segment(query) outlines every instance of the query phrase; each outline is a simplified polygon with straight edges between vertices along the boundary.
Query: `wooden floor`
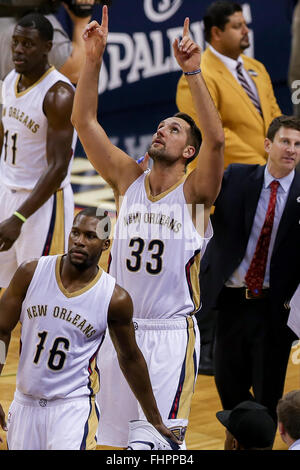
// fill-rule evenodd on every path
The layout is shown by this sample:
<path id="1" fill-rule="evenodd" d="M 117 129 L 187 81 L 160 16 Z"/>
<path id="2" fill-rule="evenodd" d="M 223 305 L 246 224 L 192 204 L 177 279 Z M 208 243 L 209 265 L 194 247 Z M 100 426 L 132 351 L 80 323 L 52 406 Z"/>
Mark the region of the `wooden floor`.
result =
<path id="1" fill-rule="evenodd" d="M 220 403 L 214 382 L 214 378 L 201 375 L 199 375 L 192 403 L 190 422 L 186 438 L 188 450 L 223 450 L 225 433 L 224 428 L 215 417 L 215 413 L 221 409 Z M 16 374 L 18 361 L 19 341 L 20 328 L 17 326 L 13 333 L 10 347 L 5 367 L 0 378 L 0 401 L 6 414 L 13 397 L 15 386 Z M 300 370 L 299 365 L 293 364 L 290 358 L 287 374 L 285 392 L 300 388 Z M 287 448 L 281 440 L 279 435 L 276 436 L 274 450 L 282 450 Z M 6 450 L 5 432 L 0 431 L 0 437 L 5 441 L 0 446 L 0 450 Z M 99 446 L 97 450 L 106 449 Z"/>

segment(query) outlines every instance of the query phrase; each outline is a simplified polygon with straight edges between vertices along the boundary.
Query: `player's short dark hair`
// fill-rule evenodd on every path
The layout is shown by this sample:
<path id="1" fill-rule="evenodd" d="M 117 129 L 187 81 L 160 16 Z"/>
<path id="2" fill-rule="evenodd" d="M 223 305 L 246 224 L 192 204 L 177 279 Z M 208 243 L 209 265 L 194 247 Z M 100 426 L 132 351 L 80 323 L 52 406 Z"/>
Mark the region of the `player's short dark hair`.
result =
<path id="1" fill-rule="evenodd" d="M 25 28 L 29 28 L 36 29 L 39 33 L 40 38 L 45 41 L 52 41 L 53 39 L 54 30 L 52 25 L 50 21 L 46 17 L 39 13 L 35 12 L 34 13 L 30 13 L 26 15 L 19 20 L 18 19 L 17 25 Z"/>
<path id="2" fill-rule="evenodd" d="M 97 232 L 98 237 L 102 239 L 108 239 L 110 235 L 111 229 L 111 225 L 109 216 L 108 211 L 98 207 L 89 207 L 83 209 L 76 214 L 74 218 L 74 224 L 75 222 L 79 216 L 83 216 L 95 218 L 96 219 L 100 222 L 104 220 L 104 219 L 108 219 L 108 222 L 103 226 L 98 225 Z"/>
<path id="3" fill-rule="evenodd" d="M 193 118 L 187 114 L 182 112 L 178 112 L 173 116 L 176 117 L 181 118 L 189 124 L 189 132 L 188 143 L 194 147 L 195 147 L 195 152 L 193 156 L 186 160 L 186 166 L 192 161 L 195 159 L 199 152 L 202 140 L 202 136 L 200 130 L 196 124 Z"/>
<path id="4" fill-rule="evenodd" d="M 266 137 L 270 140 L 273 141 L 276 134 L 281 127 L 293 129 L 300 131 L 300 118 L 296 116 L 292 116 L 282 115 L 281 116 L 274 118 L 269 127 L 267 133 Z"/>
<path id="5" fill-rule="evenodd" d="M 221 1 L 221 0 L 213 3 L 208 7 L 205 13 L 203 18 L 204 26 L 204 36 L 206 41 L 210 43 L 211 37 L 211 27 L 216 26 L 223 31 L 224 31 L 226 23 L 229 21 L 229 16 L 230 16 L 237 12 L 241 12 L 243 7 L 238 3 L 227 1 Z"/>
<path id="6" fill-rule="evenodd" d="M 288 393 L 281 398 L 278 403 L 277 407 L 277 411 L 278 421 L 282 423 L 286 431 L 292 439 L 296 440 L 300 439 L 300 390 L 295 390 Z"/>

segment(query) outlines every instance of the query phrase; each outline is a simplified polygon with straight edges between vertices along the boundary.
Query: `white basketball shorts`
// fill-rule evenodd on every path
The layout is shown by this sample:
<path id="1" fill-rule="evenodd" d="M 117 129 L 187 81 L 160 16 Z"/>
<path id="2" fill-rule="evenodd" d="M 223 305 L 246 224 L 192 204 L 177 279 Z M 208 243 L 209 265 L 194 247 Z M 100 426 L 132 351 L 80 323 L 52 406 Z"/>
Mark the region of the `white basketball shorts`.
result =
<path id="1" fill-rule="evenodd" d="M 155 320 L 133 319 L 137 343 L 143 354 L 147 364 L 155 398 L 164 423 L 167 427 L 171 428 L 179 438 L 184 439 L 184 435 L 188 421 L 192 397 L 197 377 L 200 349 L 200 336 L 196 320 L 193 316 L 180 320 Z M 98 365 L 100 372 L 100 391 L 96 397 L 100 410 L 100 418 L 98 432 L 98 444 L 117 447 L 126 447 L 128 442 L 129 421 L 139 419 L 146 419 L 119 367 L 116 354 L 110 338 L 107 334 L 98 357 Z"/>
<path id="2" fill-rule="evenodd" d="M 16 390 L 14 399 L 9 409 L 7 420 L 8 431 L 7 436 L 8 450 L 92 450 L 96 448 L 96 435 L 98 424 L 99 413 L 95 402 L 95 398 L 86 397 L 71 399 L 59 399 L 55 400 L 35 399 L 24 395 Z"/>
<path id="3" fill-rule="evenodd" d="M 29 259 L 38 258 L 44 255 L 63 254 L 67 248 L 67 241 L 72 226 L 74 215 L 74 198 L 70 183 L 63 189 L 59 190 L 46 201 L 46 203 L 31 216 L 27 220 L 22 226 L 21 234 L 11 248 L 7 251 L 0 252 L 0 287 L 7 287 L 18 266 Z M 25 190 L 15 191 L 0 185 L 0 223 L 12 216 L 12 215 L 28 197 L 30 192 Z"/>

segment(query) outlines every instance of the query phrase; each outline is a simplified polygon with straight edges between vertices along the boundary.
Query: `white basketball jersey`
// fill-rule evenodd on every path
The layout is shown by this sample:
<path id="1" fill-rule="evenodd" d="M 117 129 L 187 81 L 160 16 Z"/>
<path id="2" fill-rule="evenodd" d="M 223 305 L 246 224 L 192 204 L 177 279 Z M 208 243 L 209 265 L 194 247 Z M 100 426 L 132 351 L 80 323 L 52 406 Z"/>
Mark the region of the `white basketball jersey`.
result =
<path id="1" fill-rule="evenodd" d="M 21 334 L 21 351 L 17 375 L 17 390 L 24 394 L 47 399 L 79 397 L 93 395 L 99 391 L 99 377 L 96 358 L 103 341 L 107 325 L 107 313 L 115 285 L 115 280 L 100 268 L 97 276 L 84 289 L 71 293 L 65 290 L 60 277 L 60 268 L 61 256 L 47 256 L 40 258 L 23 303 L 20 320 L 22 325 Z"/>
<path id="2" fill-rule="evenodd" d="M 26 90 L 18 92 L 18 83 L 21 76 L 13 70 L 8 74 L 3 83 L 2 92 L 3 105 L 2 110 L 2 121 L 4 129 L 4 135 L 0 166 L 0 182 L 10 189 L 33 189 L 38 180 L 47 168 L 46 147 L 48 122 L 43 110 L 43 105 L 45 96 L 51 87 L 59 81 L 66 82 L 72 86 L 70 81 L 52 66 L 39 80 Z M 69 166 L 68 174 L 60 186 L 63 187 L 70 183 L 71 160 Z M 77 136 L 74 130 L 72 149 L 74 154 Z"/>
<path id="3" fill-rule="evenodd" d="M 206 241 L 197 231 L 191 217 L 188 205 L 186 203 L 183 190 L 184 178 L 170 189 L 156 197 L 151 196 L 149 186 L 148 175 L 144 173 L 129 187 L 122 202 L 115 229 L 114 239 L 111 254 L 109 272 L 116 278 L 116 282 L 128 291 L 133 300 L 135 318 L 156 319 L 183 318 L 194 313 L 200 308 L 200 292 L 199 283 L 200 253 Z"/>

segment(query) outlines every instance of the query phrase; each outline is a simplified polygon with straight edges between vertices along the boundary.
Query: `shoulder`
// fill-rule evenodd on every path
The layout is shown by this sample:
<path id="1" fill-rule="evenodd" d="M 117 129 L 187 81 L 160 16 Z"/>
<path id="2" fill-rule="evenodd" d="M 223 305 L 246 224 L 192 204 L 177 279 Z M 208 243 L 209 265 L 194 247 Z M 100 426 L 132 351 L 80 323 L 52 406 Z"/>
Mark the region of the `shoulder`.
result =
<path id="1" fill-rule="evenodd" d="M 39 261 L 38 259 L 33 259 L 25 262 L 20 265 L 16 271 L 10 283 L 10 288 L 16 291 L 21 293 L 26 292 L 31 282 L 35 272 L 37 266 Z"/>
<path id="2" fill-rule="evenodd" d="M 300 182 L 300 171 L 296 170 L 295 171 L 295 175 L 294 180 L 299 186 Z"/>
<path id="3" fill-rule="evenodd" d="M 66 82 L 62 81 L 58 81 L 50 87 L 45 96 L 43 105 L 45 113 L 48 117 L 52 112 L 56 118 L 57 116 L 58 118 L 57 111 L 59 111 L 59 115 L 66 116 L 64 115 L 70 116 L 72 109 L 74 97 L 74 91 L 72 85 Z"/>
<path id="4" fill-rule="evenodd" d="M 111 299 L 109 307 L 108 316 L 108 321 L 131 321 L 132 317 L 133 309 L 133 305 L 131 297 L 127 291 L 117 284 L 115 286 Z"/>
<path id="5" fill-rule="evenodd" d="M 39 261 L 37 258 L 35 259 L 28 260 L 24 262 L 19 266 L 17 271 L 26 277 L 32 277 L 35 271 Z"/>
<path id="6" fill-rule="evenodd" d="M 233 163 L 228 166 L 224 173 L 224 175 L 249 175 L 256 171 L 259 168 L 261 168 L 261 165 L 257 164 L 251 164 Z"/>
<path id="7" fill-rule="evenodd" d="M 73 100 L 74 94 L 74 89 L 72 85 L 66 81 L 63 80 L 62 75 L 57 77 L 58 79 L 49 89 L 45 97 L 45 99 L 52 97 L 66 99 L 72 98 Z"/>
<path id="8" fill-rule="evenodd" d="M 263 171 L 264 167 L 260 165 L 243 164 L 235 163 L 229 165 L 226 169 L 223 176 L 221 192 L 224 193 L 225 189 L 226 190 L 234 192 L 237 187 L 243 187 L 246 180 L 254 174 L 261 171 L 263 175 Z"/>
<path id="9" fill-rule="evenodd" d="M 16 73 L 14 69 L 10 71 L 5 77 L 3 81 L 3 85 L 11 84 L 12 81 L 16 78 L 18 74 Z"/>

